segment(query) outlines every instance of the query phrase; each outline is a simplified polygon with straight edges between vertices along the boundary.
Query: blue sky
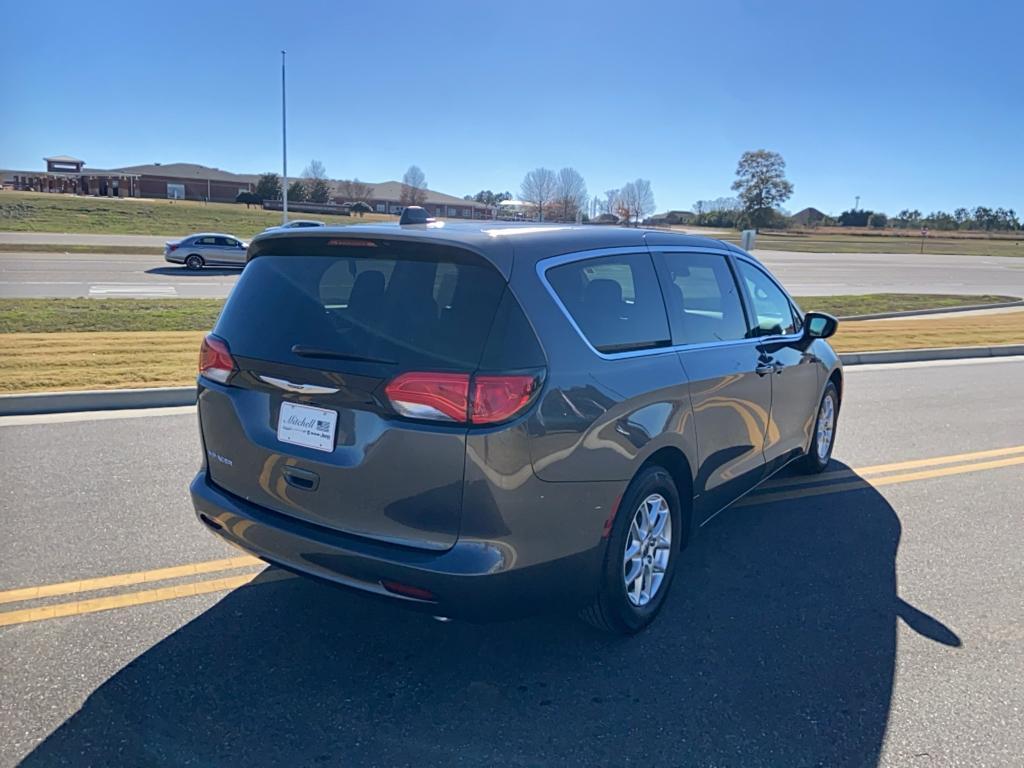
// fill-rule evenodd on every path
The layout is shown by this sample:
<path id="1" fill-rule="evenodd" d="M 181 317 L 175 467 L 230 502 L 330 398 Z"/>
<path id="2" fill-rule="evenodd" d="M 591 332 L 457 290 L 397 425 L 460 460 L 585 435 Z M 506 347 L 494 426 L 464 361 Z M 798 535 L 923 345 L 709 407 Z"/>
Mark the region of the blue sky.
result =
<path id="1" fill-rule="evenodd" d="M 691 207 L 696 199 L 726 196 L 741 152 L 762 147 L 783 153 L 796 193 L 785 206 L 794 211 L 809 205 L 837 214 L 860 196 L 862 206 L 893 213 L 906 206 L 928 211 L 983 204 L 1024 210 L 1022 5 L 1015 2 L 689 2 L 645 3 L 421 2 L 362 3 L 174 2 L 75 2 L 6 4 L 0 62 L 0 167 L 37 169 L 44 154 L 72 154 L 96 168 L 152 162 L 197 162 L 240 172 L 280 171 L 279 50 L 289 50 L 289 168 L 294 172 L 318 157 L 333 178 L 398 179 L 412 162 L 422 166 L 431 188 L 460 195 L 486 188 L 517 192 L 524 173 L 537 166 L 578 168 L 593 195 L 637 177 L 651 179 L 659 210 Z"/>

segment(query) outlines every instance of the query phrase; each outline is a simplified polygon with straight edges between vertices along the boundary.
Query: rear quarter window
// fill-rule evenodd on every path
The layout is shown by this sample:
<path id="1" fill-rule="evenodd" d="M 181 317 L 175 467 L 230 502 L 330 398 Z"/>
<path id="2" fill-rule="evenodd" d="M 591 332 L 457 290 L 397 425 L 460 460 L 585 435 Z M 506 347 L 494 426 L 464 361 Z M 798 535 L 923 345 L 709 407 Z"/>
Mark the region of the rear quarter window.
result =
<path id="1" fill-rule="evenodd" d="M 602 257 L 577 261 L 549 268 L 545 276 L 563 305 L 592 346 L 601 352 L 610 353 L 653 348 L 670 345 L 670 334 L 662 294 L 650 256 L 646 253 Z"/>

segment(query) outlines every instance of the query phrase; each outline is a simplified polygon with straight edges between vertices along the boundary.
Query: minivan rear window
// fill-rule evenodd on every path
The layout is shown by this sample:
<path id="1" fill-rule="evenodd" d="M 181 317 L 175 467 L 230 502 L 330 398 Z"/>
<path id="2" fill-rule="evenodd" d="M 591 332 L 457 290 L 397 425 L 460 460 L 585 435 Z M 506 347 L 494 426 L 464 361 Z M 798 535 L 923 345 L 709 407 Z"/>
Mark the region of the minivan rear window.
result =
<path id="1" fill-rule="evenodd" d="M 560 299 L 592 346 L 599 351 L 609 353 L 652 348 L 669 345 L 671 341 L 663 298 L 650 256 L 645 253 L 610 256 L 576 261 L 547 269 L 546 277 Z"/>
<path id="2" fill-rule="evenodd" d="M 417 244 L 386 245 L 337 248 L 337 255 L 259 255 L 246 266 L 219 319 L 214 333 L 226 340 L 235 355 L 323 368 L 346 369 L 345 363 L 373 363 L 405 368 L 466 369 L 477 366 L 506 283 L 501 274 L 481 258 L 457 249 Z"/>

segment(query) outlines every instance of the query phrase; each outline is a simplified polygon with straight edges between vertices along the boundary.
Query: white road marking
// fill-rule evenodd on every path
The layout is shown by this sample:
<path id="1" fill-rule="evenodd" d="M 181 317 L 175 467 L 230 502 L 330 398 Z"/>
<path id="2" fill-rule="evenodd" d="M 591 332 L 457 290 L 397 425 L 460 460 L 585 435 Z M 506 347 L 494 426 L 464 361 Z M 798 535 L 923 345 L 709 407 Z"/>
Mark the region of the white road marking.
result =
<path id="1" fill-rule="evenodd" d="M 90 285 L 89 291 L 89 295 L 131 294 L 138 294 L 161 295 L 173 296 L 177 294 L 177 289 L 171 285 L 133 284 L 110 284 Z"/>

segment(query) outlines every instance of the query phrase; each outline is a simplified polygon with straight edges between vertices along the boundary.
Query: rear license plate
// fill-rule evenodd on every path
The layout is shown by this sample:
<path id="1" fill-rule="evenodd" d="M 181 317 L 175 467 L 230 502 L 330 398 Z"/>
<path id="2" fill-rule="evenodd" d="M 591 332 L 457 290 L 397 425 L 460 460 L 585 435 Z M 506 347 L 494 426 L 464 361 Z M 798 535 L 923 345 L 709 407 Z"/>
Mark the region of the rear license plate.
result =
<path id="1" fill-rule="evenodd" d="M 280 441 L 328 452 L 333 452 L 338 413 L 334 411 L 287 402 L 282 402 L 277 430 L 277 437 Z"/>

